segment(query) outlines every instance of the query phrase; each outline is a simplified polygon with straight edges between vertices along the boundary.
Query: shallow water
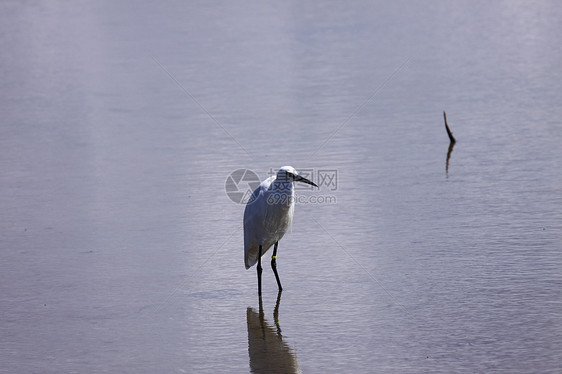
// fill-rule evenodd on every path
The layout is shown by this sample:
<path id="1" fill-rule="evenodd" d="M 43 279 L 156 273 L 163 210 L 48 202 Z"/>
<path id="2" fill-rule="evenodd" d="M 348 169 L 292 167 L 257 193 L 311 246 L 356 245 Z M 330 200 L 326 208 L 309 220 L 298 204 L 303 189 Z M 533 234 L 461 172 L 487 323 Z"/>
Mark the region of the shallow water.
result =
<path id="1" fill-rule="evenodd" d="M 281 367 L 290 372 L 466 372 L 555 373 L 562 367 L 562 184 L 561 161 L 562 10 L 557 2 L 496 4 L 395 2 L 391 4 L 277 3 L 244 8 L 234 5 L 80 2 L 13 2 L 0 4 L 1 85 L 0 284 L 0 372 L 256 372 L 274 372 Z M 263 308 L 260 317 L 255 270 L 243 270 L 242 205 L 232 202 L 224 189 L 228 175 L 246 167 L 263 179 L 282 165 L 291 165 L 323 182 L 317 191 L 301 190 L 292 229 L 279 244 L 278 267 L 284 290 L 278 302 L 274 273 L 265 265 Z M 441 111 L 445 110 L 457 141 L 446 170 L 448 143 Z"/>

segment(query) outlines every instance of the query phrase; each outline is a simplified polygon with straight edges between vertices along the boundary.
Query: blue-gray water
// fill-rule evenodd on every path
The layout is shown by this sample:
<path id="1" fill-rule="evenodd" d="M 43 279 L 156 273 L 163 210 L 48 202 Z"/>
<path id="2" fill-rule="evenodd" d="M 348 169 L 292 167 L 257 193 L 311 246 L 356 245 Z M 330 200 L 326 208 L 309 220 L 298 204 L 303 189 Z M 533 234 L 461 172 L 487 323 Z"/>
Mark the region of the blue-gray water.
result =
<path id="1" fill-rule="evenodd" d="M 303 3 L 295 1 L 246 4 L 194 2 L 35 2 L 5 1 L 0 4 L 0 228 L 0 373 L 158 372 L 219 373 L 273 372 L 334 373 L 476 373 L 559 373 L 562 369 L 562 12 L 559 2 L 329 2 Z M 233 203 L 225 192 L 225 180 L 234 169 L 250 168 L 264 180 L 270 170 L 285 165 L 337 174 L 337 184 L 301 192 L 292 229 L 280 243 L 277 262 L 284 289 L 276 315 L 277 288 L 265 257 L 263 315 L 259 315 L 255 269 L 243 269 L 242 205 Z M 457 141 L 446 173 L 447 138 L 441 111 L 445 110 Z M 317 196 L 336 200 L 311 202 Z"/>

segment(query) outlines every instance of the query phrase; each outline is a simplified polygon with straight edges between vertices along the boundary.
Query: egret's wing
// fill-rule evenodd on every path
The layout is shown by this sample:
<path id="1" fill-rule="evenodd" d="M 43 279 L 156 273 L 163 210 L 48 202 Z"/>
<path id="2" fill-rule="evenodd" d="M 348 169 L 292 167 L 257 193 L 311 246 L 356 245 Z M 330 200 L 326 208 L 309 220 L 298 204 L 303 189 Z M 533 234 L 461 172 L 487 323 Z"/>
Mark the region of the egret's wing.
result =
<path id="1" fill-rule="evenodd" d="M 244 258 L 246 270 L 252 266 L 257 262 L 257 258 L 259 250 L 259 247 L 256 233 L 258 229 L 257 222 L 253 206 L 258 201 L 254 200 L 253 202 L 246 205 L 244 216 Z M 253 195 L 255 194 L 256 190 Z"/>
<path id="2" fill-rule="evenodd" d="M 282 238 L 291 224 L 294 210 L 294 197 L 291 184 L 288 186 L 282 186 L 277 188 L 271 189 L 271 186 L 265 193 L 266 207 L 265 205 L 264 226 L 268 236 L 264 238 L 264 247 L 269 248 Z M 262 253 L 266 253 L 264 249 Z"/>
<path id="3" fill-rule="evenodd" d="M 263 226 L 265 210 L 265 200 L 264 193 L 269 187 L 274 177 L 270 177 L 261 183 L 253 192 L 250 199 L 245 208 L 244 217 L 244 254 L 245 266 L 247 270 L 258 261 L 259 246 L 263 232 Z M 266 250 L 262 247 L 264 254 Z"/>

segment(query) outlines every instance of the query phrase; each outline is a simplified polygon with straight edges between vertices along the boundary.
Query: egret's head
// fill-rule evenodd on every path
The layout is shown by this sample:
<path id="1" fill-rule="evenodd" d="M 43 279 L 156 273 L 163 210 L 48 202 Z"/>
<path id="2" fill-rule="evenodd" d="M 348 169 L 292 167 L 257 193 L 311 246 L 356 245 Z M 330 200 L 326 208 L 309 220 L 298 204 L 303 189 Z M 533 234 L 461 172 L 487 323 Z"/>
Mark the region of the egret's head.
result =
<path id="1" fill-rule="evenodd" d="M 309 184 L 318 187 L 315 183 L 303 177 L 299 176 L 296 170 L 291 166 L 284 166 L 279 169 L 277 174 L 276 179 L 282 182 L 301 182 Z"/>

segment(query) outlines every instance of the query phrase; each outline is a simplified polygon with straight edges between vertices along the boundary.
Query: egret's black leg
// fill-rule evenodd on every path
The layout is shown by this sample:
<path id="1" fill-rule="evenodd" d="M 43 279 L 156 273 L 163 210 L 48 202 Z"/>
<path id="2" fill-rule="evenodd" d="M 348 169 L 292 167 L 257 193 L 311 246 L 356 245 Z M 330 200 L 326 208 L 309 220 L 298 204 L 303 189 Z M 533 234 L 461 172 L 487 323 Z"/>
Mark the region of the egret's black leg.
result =
<path id="1" fill-rule="evenodd" d="M 271 262 L 271 266 L 273 270 L 278 286 L 279 291 L 282 291 L 282 288 L 280 280 L 278 274 L 276 266 L 276 256 L 277 252 L 278 242 L 276 242 L 274 246 L 274 249 Z"/>
<path id="2" fill-rule="evenodd" d="M 258 286 L 258 294 L 261 299 L 261 282 L 262 268 L 261 263 L 262 249 L 262 245 L 259 245 L 258 262 L 257 266 Z"/>
<path id="3" fill-rule="evenodd" d="M 263 297 L 259 296 L 259 313 L 260 321 L 262 325 L 262 330 L 263 328 L 264 316 L 264 312 L 262 298 Z"/>

